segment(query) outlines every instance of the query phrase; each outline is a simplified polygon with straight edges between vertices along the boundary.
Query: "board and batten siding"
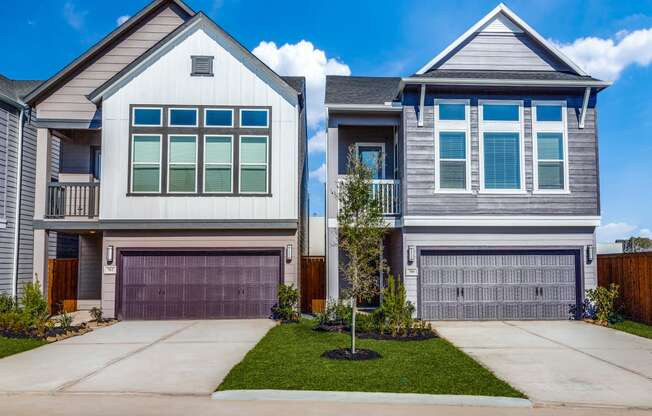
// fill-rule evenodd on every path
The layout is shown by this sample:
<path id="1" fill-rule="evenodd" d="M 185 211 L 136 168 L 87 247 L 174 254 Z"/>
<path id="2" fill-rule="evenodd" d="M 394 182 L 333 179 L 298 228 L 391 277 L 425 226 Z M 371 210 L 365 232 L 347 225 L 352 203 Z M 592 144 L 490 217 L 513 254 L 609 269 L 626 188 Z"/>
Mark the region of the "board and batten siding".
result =
<path id="1" fill-rule="evenodd" d="M 424 112 L 424 127 L 417 126 L 417 105 L 404 105 L 404 135 L 406 143 L 404 182 L 404 215 L 563 215 L 600 216 L 599 197 L 595 99 L 591 100 L 586 117 L 584 129 L 579 129 L 579 116 L 582 98 L 578 96 L 561 97 L 557 96 L 500 97 L 495 95 L 489 96 L 456 96 L 456 98 L 471 98 L 471 176 L 472 194 L 435 193 L 435 182 L 436 168 L 435 164 L 433 96 L 428 95 Z M 478 193 L 480 186 L 480 162 L 478 128 L 478 99 L 524 99 L 524 118 L 525 194 L 500 194 Z M 567 100 L 569 184 L 570 194 L 533 194 L 533 146 L 530 102 L 536 100 Z M 410 97 L 411 103 L 419 98 Z M 439 94 L 436 98 L 447 98 Z"/>
<path id="2" fill-rule="evenodd" d="M 162 10 L 76 75 L 44 100 L 38 103 L 36 107 L 39 119 L 92 120 L 97 110 L 97 106 L 85 97 L 145 52 L 179 26 L 187 19 L 187 15 L 175 6 L 168 6 Z"/>
<path id="3" fill-rule="evenodd" d="M 595 235 L 592 229 L 574 229 L 556 230 L 541 228 L 534 228 L 507 230 L 477 229 L 472 232 L 466 232 L 458 228 L 433 230 L 432 228 L 419 230 L 408 228 L 403 232 L 403 246 L 405 250 L 411 246 L 418 248 L 475 249 L 508 248 L 529 249 L 578 249 L 581 253 L 581 259 L 584 289 L 596 288 L 597 282 L 597 258 L 590 264 L 586 264 L 584 248 L 588 245 L 595 245 Z M 418 283 L 419 273 L 416 262 L 408 265 L 407 256 L 404 256 L 404 281 L 407 297 L 418 309 Z"/>
<path id="4" fill-rule="evenodd" d="M 213 32 L 208 33 L 203 27 L 198 27 L 188 33 L 171 47 L 161 51 L 144 69 L 131 77 L 118 89 L 103 100 L 102 158 L 103 177 L 100 206 L 100 219 L 154 219 L 299 220 L 299 191 L 298 102 L 291 102 L 272 86 L 268 78 L 263 78 L 242 61 L 242 57 L 232 53 Z M 131 104 L 248 106 L 271 106 L 271 137 L 269 173 L 271 177 L 270 196 L 128 196 L 129 144 L 129 109 Z M 214 56 L 214 77 L 190 77 L 191 55 Z"/>
<path id="5" fill-rule="evenodd" d="M 102 274 L 102 238 L 94 235 L 81 235 L 79 238 L 79 258 L 78 281 L 78 308 L 83 310 L 92 308 L 94 306 L 100 307 Z"/>

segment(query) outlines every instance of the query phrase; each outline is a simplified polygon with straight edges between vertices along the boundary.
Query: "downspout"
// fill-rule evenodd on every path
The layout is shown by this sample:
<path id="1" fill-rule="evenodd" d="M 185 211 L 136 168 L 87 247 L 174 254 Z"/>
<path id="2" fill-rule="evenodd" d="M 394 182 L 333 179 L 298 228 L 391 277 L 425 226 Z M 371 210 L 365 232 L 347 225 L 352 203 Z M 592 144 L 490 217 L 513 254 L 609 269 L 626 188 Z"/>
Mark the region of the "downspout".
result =
<path id="1" fill-rule="evenodd" d="M 20 109 L 18 124 L 18 139 L 17 162 L 16 189 L 15 207 L 14 236 L 12 280 L 12 297 L 16 300 L 18 293 L 18 279 L 19 257 L 19 251 L 20 229 L 21 223 L 20 219 L 21 215 L 22 172 L 23 166 L 22 160 L 23 158 L 23 134 L 24 112 L 24 108 Z"/>

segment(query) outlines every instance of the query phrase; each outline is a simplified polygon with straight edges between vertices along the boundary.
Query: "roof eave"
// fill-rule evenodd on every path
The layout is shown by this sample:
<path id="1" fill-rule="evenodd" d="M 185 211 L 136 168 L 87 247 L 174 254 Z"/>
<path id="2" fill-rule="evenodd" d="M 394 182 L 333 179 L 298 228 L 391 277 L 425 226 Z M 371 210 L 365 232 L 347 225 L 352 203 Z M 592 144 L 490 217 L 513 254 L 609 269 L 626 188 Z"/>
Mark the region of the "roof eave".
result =
<path id="1" fill-rule="evenodd" d="M 326 103 L 325 106 L 327 110 L 345 111 L 358 111 L 381 112 L 399 112 L 403 110 L 403 106 L 399 103 L 383 104 L 355 104 L 333 103 Z"/>
<path id="2" fill-rule="evenodd" d="M 485 86 L 498 87 L 505 86 L 516 87 L 520 86 L 527 87 L 542 87 L 581 88 L 589 87 L 602 89 L 606 88 L 613 83 L 609 81 L 593 80 L 533 80 L 499 79 L 456 78 L 439 78 L 417 77 L 406 77 L 401 80 L 400 91 L 408 84 L 444 85 L 447 86 Z"/>

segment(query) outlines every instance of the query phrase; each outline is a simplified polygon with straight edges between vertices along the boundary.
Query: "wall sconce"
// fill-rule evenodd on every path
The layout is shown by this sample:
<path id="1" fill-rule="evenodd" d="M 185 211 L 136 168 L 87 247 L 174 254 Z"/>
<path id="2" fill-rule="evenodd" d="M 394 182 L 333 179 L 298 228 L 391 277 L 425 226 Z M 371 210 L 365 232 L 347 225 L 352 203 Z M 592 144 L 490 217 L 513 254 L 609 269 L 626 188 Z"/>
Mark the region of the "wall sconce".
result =
<path id="1" fill-rule="evenodd" d="M 414 246 L 409 246 L 408 249 L 408 262 L 413 264 L 416 258 L 416 250 Z"/>
<path id="2" fill-rule="evenodd" d="M 291 262 L 293 253 L 292 251 L 293 247 L 290 243 L 286 247 L 286 260 L 287 262 Z"/>
<path id="3" fill-rule="evenodd" d="M 592 245 L 588 245 L 586 248 L 586 254 L 587 264 L 591 264 L 593 262 L 594 256 L 594 246 Z"/>
<path id="4" fill-rule="evenodd" d="M 107 248 L 106 254 L 106 258 L 107 264 L 112 264 L 114 259 L 114 246 L 112 245 L 108 245 Z"/>

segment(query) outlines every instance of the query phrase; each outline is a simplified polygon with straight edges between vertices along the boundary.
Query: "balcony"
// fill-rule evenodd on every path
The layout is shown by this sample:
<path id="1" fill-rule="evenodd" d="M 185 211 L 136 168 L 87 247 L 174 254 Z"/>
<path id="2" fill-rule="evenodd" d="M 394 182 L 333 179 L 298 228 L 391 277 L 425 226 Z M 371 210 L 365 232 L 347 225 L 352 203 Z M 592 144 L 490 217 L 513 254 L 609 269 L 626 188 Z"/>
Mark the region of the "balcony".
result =
<path id="1" fill-rule="evenodd" d="M 379 199 L 384 216 L 397 216 L 401 214 L 401 203 L 400 180 L 392 179 L 373 179 L 371 182 L 372 192 L 375 197 Z M 341 183 L 346 180 L 346 176 L 340 176 L 339 183 Z"/>
<path id="2" fill-rule="evenodd" d="M 46 218 L 51 219 L 63 219 L 78 220 L 83 218 L 92 220 L 98 218 L 99 214 L 100 182 L 91 182 L 52 182 L 48 184 L 47 191 L 47 197 Z"/>

